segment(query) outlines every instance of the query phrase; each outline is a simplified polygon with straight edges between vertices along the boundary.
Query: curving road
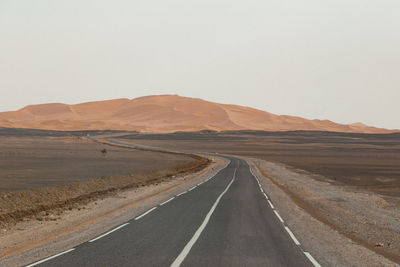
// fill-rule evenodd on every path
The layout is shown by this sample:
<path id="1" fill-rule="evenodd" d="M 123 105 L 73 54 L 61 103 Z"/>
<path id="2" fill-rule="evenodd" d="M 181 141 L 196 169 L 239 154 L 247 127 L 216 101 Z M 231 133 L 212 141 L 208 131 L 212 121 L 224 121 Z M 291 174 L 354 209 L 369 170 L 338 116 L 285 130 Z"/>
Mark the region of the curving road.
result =
<path id="1" fill-rule="evenodd" d="M 256 179 L 252 174 L 247 163 L 240 159 L 230 158 L 231 162 L 211 179 L 151 209 L 143 214 L 108 232 L 76 247 L 54 256 L 35 263 L 29 266 L 187 266 L 319 266 L 308 253 L 303 251 L 300 244 L 292 233 L 285 225 L 263 192 Z"/>

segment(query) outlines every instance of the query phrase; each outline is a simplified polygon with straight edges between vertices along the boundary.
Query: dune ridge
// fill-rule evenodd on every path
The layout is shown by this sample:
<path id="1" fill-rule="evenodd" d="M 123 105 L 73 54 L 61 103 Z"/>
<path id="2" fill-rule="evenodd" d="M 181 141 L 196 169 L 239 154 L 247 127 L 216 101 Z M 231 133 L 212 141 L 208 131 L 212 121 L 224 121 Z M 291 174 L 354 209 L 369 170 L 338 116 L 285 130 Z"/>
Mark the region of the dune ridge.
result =
<path id="1" fill-rule="evenodd" d="M 180 131 L 188 131 L 211 130 L 217 131 L 234 130 L 255 130 L 278 131 L 311 130 L 341 132 L 372 133 L 384 133 L 399 132 L 395 130 L 390 130 L 372 127 L 360 123 L 356 123 L 347 125 L 335 123 L 328 120 L 309 120 L 299 117 L 283 115 L 277 115 L 264 111 L 236 105 L 220 104 L 195 98 L 191 98 L 174 95 L 158 95 L 141 97 L 134 99 L 119 99 L 93 102 L 71 105 L 56 103 L 26 106 L 20 110 L 0 113 L 0 126 L 12 128 L 26 128 L 50 130 L 124 130 L 154 133 L 164 133 Z"/>

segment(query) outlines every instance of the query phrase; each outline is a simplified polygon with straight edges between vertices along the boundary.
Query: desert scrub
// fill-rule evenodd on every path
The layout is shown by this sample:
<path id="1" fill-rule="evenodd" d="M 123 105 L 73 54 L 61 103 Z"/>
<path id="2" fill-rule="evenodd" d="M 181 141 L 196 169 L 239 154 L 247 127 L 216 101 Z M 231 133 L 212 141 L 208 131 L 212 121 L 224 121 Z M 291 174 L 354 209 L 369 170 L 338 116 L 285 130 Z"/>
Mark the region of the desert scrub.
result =
<path id="1" fill-rule="evenodd" d="M 89 202 L 116 192 L 120 190 L 125 190 L 162 182 L 184 175 L 197 172 L 209 165 L 211 160 L 195 155 L 190 155 L 193 160 L 186 164 L 178 165 L 165 169 L 134 174 L 113 176 L 102 178 L 96 178 L 80 182 L 69 183 L 61 185 L 29 190 L 13 191 L 0 193 L 0 226 L 5 227 L 28 218 L 39 218 L 38 215 L 66 209 L 71 209 L 85 204 Z"/>

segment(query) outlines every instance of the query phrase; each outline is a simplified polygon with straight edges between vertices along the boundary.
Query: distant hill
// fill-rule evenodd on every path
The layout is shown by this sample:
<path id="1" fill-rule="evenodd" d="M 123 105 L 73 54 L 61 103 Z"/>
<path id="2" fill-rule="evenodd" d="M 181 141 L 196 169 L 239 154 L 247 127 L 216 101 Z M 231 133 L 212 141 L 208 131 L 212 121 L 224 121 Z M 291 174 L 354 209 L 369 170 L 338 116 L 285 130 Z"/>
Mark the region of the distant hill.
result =
<path id="1" fill-rule="evenodd" d="M 4 127 L 55 130 L 133 130 L 143 132 L 163 133 L 181 131 L 188 131 L 211 130 L 217 131 L 232 130 L 254 130 L 277 131 L 309 130 L 343 132 L 370 133 L 390 133 L 395 131 L 370 127 L 360 123 L 345 125 L 326 120 L 308 120 L 303 118 L 283 115 L 277 115 L 248 107 L 215 103 L 193 98 L 183 97 L 175 95 L 162 95 L 158 96 L 149 96 L 132 99 L 121 99 L 93 102 L 71 105 L 57 103 L 28 106 L 17 111 L 5 112 L 0 113 L 0 126 Z"/>

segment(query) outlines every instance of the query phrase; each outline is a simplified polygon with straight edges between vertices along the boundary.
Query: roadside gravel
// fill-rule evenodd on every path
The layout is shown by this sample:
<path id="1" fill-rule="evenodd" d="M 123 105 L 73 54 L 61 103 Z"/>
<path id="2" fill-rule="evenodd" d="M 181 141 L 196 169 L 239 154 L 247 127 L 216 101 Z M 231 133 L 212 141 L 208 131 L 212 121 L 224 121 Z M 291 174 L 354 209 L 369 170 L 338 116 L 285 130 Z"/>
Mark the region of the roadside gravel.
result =
<path id="1" fill-rule="evenodd" d="M 84 206 L 80 206 L 57 215 L 51 214 L 43 214 L 43 221 L 38 221 L 34 220 L 18 223 L 10 229 L 1 229 L 0 238 L 0 266 L 21 266 L 49 256 L 53 255 L 87 241 L 127 221 L 132 219 L 145 211 L 182 192 L 185 191 L 194 185 L 212 176 L 227 165 L 227 161 L 221 158 L 208 156 L 212 160 L 211 164 L 200 172 L 180 177 L 154 185 L 118 192 L 111 196 L 91 202 Z"/>
<path id="2" fill-rule="evenodd" d="M 395 200 L 390 201 L 378 195 L 365 192 L 352 190 L 315 179 L 312 174 L 290 168 L 282 164 L 267 162 L 259 159 L 247 158 L 248 162 L 253 166 L 256 174 L 264 179 L 260 179 L 262 185 L 286 223 L 298 238 L 305 250 L 311 252 L 322 266 L 400 266 L 394 262 L 399 254 L 400 226 L 400 209 Z"/>

